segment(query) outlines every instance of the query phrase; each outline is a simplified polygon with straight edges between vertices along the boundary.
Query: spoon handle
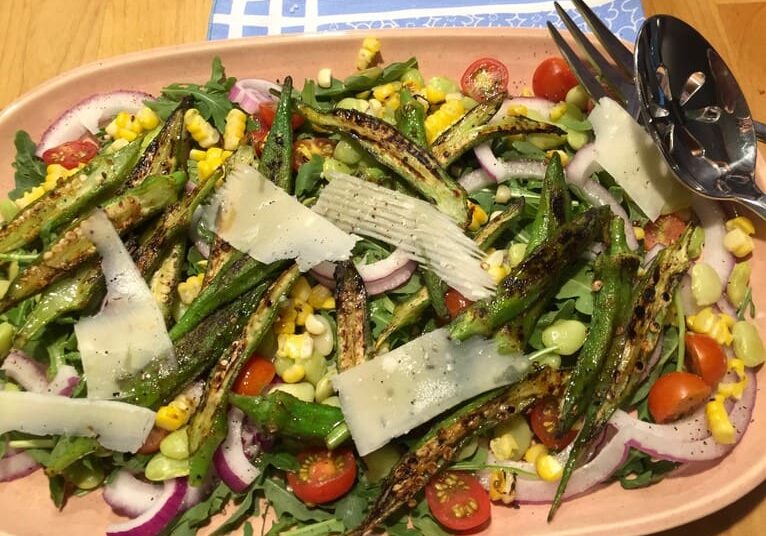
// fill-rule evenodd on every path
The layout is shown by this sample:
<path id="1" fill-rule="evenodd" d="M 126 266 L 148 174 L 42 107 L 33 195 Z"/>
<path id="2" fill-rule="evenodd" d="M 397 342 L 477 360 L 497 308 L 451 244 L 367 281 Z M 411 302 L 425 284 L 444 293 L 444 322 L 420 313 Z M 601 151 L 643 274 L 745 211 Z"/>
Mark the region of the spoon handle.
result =
<path id="1" fill-rule="evenodd" d="M 754 127 L 756 136 L 761 142 L 766 142 L 766 124 L 755 120 L 753 122 Z"/>
<path id="2" fill-rule="evenodd" d="M 766 195 L 761 194 L 759 197 L 753 198 L 748 198 L 742 197 L 735 199 L 740 203 L 748 208 L 755 213 L 762 219 L 766 221 Z"/>

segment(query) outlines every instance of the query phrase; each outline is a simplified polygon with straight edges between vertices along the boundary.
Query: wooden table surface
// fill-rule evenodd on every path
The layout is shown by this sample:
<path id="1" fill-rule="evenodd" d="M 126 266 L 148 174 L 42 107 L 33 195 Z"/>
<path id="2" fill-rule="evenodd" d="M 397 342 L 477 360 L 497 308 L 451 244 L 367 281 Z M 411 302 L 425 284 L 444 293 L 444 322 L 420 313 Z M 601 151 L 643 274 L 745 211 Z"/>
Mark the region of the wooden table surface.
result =
<path id="1" fill-rule="evenodd" d="M 0 71 L 4 80 L 0 87 L 0 108 L 26 91 L 53 76 L 88 62 L 132 51 L 205 40 L 212 0 L 0 0 L 0 25 L 4 30 L 0 35 Z M 697 27 L 720 51 L 742 85 L 755 117 L 766 120 L 766 63 L 762 55 L 766 47 L 766 1 L 744 0 L 643 0 L 647 14 L 666 13 L 676 15 Z M 766 534 L 766 482 L 736 503 L 710 516 L 686 526 L 662 533 L 663 536 L 709 535 L 748 536 Z"/>

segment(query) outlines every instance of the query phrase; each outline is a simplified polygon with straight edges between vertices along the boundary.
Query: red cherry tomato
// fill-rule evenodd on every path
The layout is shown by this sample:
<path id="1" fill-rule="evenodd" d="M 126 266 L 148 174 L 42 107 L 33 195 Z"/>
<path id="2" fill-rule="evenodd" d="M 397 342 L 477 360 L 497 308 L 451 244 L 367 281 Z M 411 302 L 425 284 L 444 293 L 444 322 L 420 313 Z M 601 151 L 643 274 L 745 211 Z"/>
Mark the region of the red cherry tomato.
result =
<path id="1" fill-rule="evenodd" d="M 655 222 L 651 222 L 646 225 L 644 229 L 645 233 L 644 243 L 644 247 L 647 251 L 657 244 L 668 246 L 677 240 L 683 233 L 687 225 L 687 221 L 679 213 L 673 213 L 660 216 Z"/>
<path id="2" fill-rule="evenodd" d="M 555 437 L 555 428 L 559 419 L 558 412 L 559 407 L 556 399 L 552 397 L 548 397 L 538 401 L 534 406 L 530 414 L 530 424 L 533 431 L 538 438 L 548 449 L 555 450 L 561 450 L 574 440 L 577 434 L 577 430 L 571 430 L 566 434 L 560 438 Z"/>
<path id="3" fill-rule="evenodd" d="M 477 101 L 482 102 L 496 95 L 507 91 L 509 77 L 509 73 L 505 65 L 495 58 L 485 57 L 477 60 L 470 64 L 464 73 L 461 78 L 461 88 L 464 93 Z"/>
<path id="4" fill-rule="evenodd" d="M 455 318 L 459 313 L 473 302 L 464 297 L 461 293 L 454 289 L 450 288 L 445 294 L 445 300 L 447 308 L 451 318 Z"/>
<path id="5" fill-rule="evenodd" d="M 491 516 L 491 510 L 489 496 L 475 477 L 465 472 L 448 471 L 438 475 L 432 479 L 426 487 L 425 492 L 428 505 L 432 514 L 440 524 L 452 531 L 465 531 L 477 529 L 488 522 Z"/>
<path id="6" fill-rule="evenodd" d="M 532 81 L 533 89 L 535 95 L 549 100 L 555 102 L 563 101 L 568 91 L 579 83 L 578 82 L 565 60 L 560 57 L 551 57 L 542 61 L 535 70 Z"/>
<path id="7" fill-rule="evenodd" d="M 346 494 L 354 485 L 357 471 L 355 458 L 351 450 L 343 448 L 331 452 L 323 449 L 315 449 L 302 452 L 298 455 L 300 467 L 297 473 L 287 472 L 287 478 L 288 482 L 297 497 L 306 503 L 319 504 L 330 502 Z"/>
<path id="8" fill-rule="evenodd" d="M 92 159 L 98 152 L 98 145 L 89 140 L 77 140 L 64 143 L 60 145 L 45 151 L 42 156 L 43 160 L 46 165 L 59 164 L 68 169 L 72 169 L 76 167 L 81 163 L 86 163 Z"/>
<path id="9" fill-rule="evenodd" d="M 317 137 L 319 138 L 310 138 L 298 140 L 294 143 L 293 148 L 292 166 L 293 170 L 297 172 L 301 165 L 310 160 L 313 155 L 319 155 L 325 157 L 329 157 L 333 155 L 336 142 L 327 138 Z"/>
<path id="10" fill-rule="evenodd" d="M 267 103 L 261 104 L 258 111 L 259 116 L 268 126 L 270 128 L 274 121 L 276 114 L 277 106 L 276 102 Z M 291 118 L 291 122 L 293 130 L 298 128 L 304 123 L 304 118 L 300 114 L 293 112 Z"/>
<path id="11" fill-rule="evenodd" d="M 687 372 L 671 372 L 660 377 L 650 389 L 648 397 L 648 408 L 655 422 L 662 424 L 674 421 L 691 413 L 701 406 L 711 394 L 711 387 L 700 376 Z"/>
<path id="12" fill-rule="evenodd" d="M 686 351 L 687 349 L 686 362 L 688 368 L 703 379 L 706 383 L 712 387 L 716 386 L 720 380 L 724 377 L 727 369 L 727 358 L 724 349 L 715 339 L 705 334 L 687 333 L 685 337 Z"/>
<path id="13" fill-rule="evenodd" d="M 257 117 L 254 117 L 257 124 L 257 128 L 249 133 L 250 139 L 254 149 L 258 156 L 262 154 L 264 145 L 269 132 L 270 126 L 266 124 L 263 120 Z"/>
<path id="14" fill-rule="evenodd" d="M 271 383 L 276 373 L 273 363 L 269 360 L 258 355 L 253 355 L 243 368 L 235 382 L 233 388 L 234 392 L 241 395 L 254 396 L 260 395 L 265 387 Z"/>

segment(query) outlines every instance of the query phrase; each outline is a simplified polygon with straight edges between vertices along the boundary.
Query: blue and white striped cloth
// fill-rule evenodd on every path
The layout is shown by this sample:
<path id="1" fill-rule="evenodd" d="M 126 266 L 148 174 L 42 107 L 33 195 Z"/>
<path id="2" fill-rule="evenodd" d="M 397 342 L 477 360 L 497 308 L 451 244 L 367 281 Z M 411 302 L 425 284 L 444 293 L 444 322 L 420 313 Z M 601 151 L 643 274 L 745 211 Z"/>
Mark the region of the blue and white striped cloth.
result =
<path id="1" fill-rule="evenodd" d="M 547 19 L 561 24 L 553 8 L 553 1 L 537 0 L 388 0 L 384 2 L 365 0 L 216 0 L 211 15 L 208 35 L 209 39 L 220 39 L 289 33 L 329 32 L 346 30 L 415 27 L 475 27 L 498 26 L 521 27 L 544 27 Z M 622 38 L 633 41 L 644 18 L 640 0 L 586 0 L 586 2 L 609 27 Z M 571 9 L 574 20 L 579 20 L 579 16 Z M 566 1 L 561 1 L 563 6 L 571 8 Z"/>

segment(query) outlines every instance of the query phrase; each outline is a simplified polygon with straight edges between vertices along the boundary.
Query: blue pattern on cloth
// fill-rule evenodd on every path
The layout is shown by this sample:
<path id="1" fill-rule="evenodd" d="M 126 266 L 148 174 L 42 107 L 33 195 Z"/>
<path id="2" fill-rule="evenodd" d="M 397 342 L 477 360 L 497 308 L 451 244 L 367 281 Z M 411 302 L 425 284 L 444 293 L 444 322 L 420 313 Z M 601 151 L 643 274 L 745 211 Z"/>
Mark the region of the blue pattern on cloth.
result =
<path id="1" fill-rule="evenodd" d="M 390 0 L 383 2 L 364 0 L 215 0 L 210 19 L 208 39 L 221 39 L 274 34 L 328 32 L 359 29 L 363 30 L 412 27 L 482 27 L 495 26 L 518 27 L 545 27 L 546 21 L 551 20 L 559 27 L 563 26 L 553 8 L 553 0 Z M 584 0 L 615 34 L 633 42 L 644 19 L 640 0 Z M 582 23 L 581 18 L 570 5 L 568 11 L 576 22 Z"/>

